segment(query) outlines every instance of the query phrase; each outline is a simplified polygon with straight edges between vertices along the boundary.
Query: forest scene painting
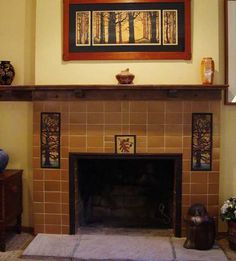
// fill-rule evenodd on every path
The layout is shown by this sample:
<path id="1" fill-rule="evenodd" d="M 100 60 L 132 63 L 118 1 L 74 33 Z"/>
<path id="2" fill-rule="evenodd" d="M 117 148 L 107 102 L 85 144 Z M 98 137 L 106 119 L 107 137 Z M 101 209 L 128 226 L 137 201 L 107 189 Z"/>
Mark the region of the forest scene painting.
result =
<path id="1" fill-rule="evenodd" d="M 161 16 L 161 10 L 130 10 L 128 11 L 122 10 L 116 11 L 96 11 L 92 12 L 92 34 L 90 34 L 90 12 L 80 11 L 76 12 L 76 45 L 104 45 L 174 45 L 178 44 L 178 15 L 177 10 L 163 10 Z"/>
<path id="2" fill-rule="evenodd" d="M 135 10 L 129 11 L 124 11 L 111 11 L 107 12 L 103 11 L 99 12 L 93 12 L 93 40 L 92 44 L 95 45 L 112 44 L 116 45 L 131 44 L 129 45 L 138 44 L 161 44 L 160 39 L 161 39 L 160 16 L 160 11 L 153 10 L 147 11 L 139 11 Z"/>
<path id="3" fill-rule="evenodd" d="M 202 170 L 206 170 L 210 171 L 211 169 L 212 153 L 212 114 L 210 113 L 193 113 L 192 118 L 192 170 L 196 170 L 197 171 Z"/>
<path id="4" fill-rule="evenodd" d="M 44 168 L 59 168 L 60 166 L 60 113 L 41 113 L 41 167 Z"/>

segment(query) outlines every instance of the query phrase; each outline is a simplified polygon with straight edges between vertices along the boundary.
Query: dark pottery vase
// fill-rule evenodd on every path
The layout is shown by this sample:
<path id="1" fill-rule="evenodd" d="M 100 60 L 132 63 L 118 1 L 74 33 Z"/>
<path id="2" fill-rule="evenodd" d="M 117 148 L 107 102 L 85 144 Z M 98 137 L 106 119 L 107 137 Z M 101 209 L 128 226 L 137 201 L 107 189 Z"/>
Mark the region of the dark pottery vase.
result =
<path id="1" fill-rule="evenodd" d="M 0 150 L 0 173 L 2 173 L 5 169 L 8 163 L 9 159 L 9 157 L 7 153 L 1 149 Z"/>
<path id="2" fill-rule="evenodd" d="M 15 71 L 14 68 L 10 62 L 11 61 L 1 61 L 0 64 L 0 85 L 11 85 L 11 84 L 13 80 L 15 75 Z"/>
<path id="3" fill-rule="evenodd" d="M 236 251 L 236 221 L 228 221 L 228 238 L 229 246 L 231 249 Z"/>

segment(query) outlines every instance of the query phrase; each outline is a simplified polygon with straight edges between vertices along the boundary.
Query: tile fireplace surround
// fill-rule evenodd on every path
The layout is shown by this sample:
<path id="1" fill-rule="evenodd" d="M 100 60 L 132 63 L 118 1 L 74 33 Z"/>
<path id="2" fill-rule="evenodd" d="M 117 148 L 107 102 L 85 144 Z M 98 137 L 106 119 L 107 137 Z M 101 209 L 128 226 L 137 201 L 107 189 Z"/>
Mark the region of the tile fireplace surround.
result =
<path id="1" fill-rule="evenodd" d="M 132 134 L 137 136 L 136 153 L 181 153 L 183 158 L 182 167 L 182 221 L 190 204 L 201 202 L 207 207 L 210 215 L 218 217 L 219 174 L 220 128 L 220 109 L 221 103 L 220 99 L 205 101 L 182 100 L 177 101 L 167 100 L 162 101 L 154 100 L 137 101 L 127 100 L 98 100 L 58 101 L 33 101 L 34 116 L 33 120 L 34 124 L 33 159 L 33 199 L 34 227 L 35 233 L 54 233 L 69 234 L 69 152 L 115 153 L 114 135 L 121 134 Z M 191 171 L 191 140 L 192 112 L 208 112 L 213 113 L 213 152 L 212 171 Z M 40 112 L 61 112 L 61 169 L 40 169 Z M 184 231 L 184 222 L 182 222 L 182 231 Z"/>

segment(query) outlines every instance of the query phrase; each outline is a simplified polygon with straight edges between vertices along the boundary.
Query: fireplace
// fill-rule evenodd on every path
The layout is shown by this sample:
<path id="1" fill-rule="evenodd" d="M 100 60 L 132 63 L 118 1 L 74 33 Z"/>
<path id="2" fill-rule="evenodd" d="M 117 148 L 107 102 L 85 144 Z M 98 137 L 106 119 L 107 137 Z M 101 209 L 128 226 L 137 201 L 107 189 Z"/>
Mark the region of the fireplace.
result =
<path id="1" fill-rule="evenodd" d="M 75 234 L 78 227 L 84 226 L 88 227 L 115 227 L 173 229 L 175 236 L 181 236 L 181 219 L 182 155 L 180 154 L 142 154 L 128 155 L 106 154 L 76 153 L 70 153 L 69 187 L 70 195 L 70 233 Z"/>

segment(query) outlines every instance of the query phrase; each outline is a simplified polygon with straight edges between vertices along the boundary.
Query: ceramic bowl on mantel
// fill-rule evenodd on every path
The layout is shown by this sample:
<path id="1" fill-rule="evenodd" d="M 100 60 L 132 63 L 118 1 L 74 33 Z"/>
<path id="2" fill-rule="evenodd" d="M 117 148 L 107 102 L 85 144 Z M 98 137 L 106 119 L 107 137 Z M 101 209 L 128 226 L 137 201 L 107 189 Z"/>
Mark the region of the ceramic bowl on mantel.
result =
<path id="1" fill-rule="evenodd" d="M 128 69 L 122 71 L 118 74 L 116 75 L 116 79 L 117 79 L 119 84 L 133 84 L 133 81 L 135 77 L 135 75 L 129 72 L 129 68 L 126 68 Z"/>

